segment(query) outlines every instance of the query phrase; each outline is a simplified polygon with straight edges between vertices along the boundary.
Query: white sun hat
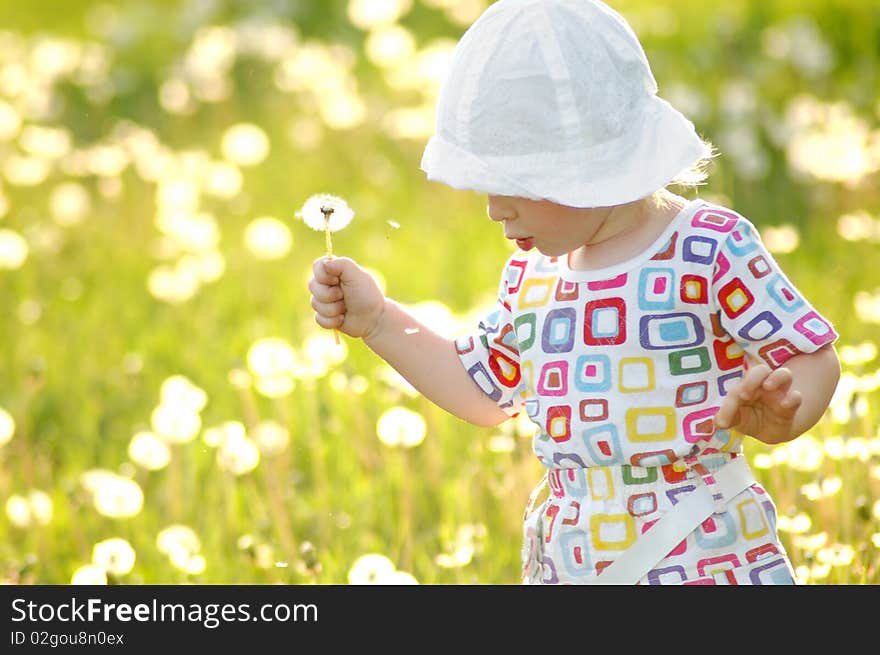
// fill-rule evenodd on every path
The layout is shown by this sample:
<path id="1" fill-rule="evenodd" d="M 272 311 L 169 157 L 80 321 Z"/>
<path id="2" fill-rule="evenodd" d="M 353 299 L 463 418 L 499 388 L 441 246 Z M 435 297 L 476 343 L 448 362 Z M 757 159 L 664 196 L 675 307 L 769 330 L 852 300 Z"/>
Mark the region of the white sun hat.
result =
<path id="1" fill-rule="evenodd" d="M 710 156 L 710 146 L 698 136 L 692 123 L 657 94 L 658 88 L 642 46 L 624 18 L 607 5 L 595 0 L 497 0 L 469 27 L 456 46 L 438 98 L 435 133 L 428 141 L 420 163 L 428 178 L 456 188 L 486 193 L 548 200 L 574 207 L 599 207 L 626 203 L 647 196 L 668 184 L 699 160 Z"/>

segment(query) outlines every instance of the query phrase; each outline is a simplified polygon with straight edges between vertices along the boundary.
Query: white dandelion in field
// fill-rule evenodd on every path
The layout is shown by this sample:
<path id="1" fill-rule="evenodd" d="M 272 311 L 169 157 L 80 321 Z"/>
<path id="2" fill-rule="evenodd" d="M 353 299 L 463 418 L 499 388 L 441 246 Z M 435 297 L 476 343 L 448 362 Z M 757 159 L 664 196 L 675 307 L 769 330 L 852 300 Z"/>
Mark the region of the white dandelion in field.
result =
<path id="1" fill-rule="evenodd" d="M 201 546 L 201 541 L 192 528 L 182 524 L 173 524 L 161 530 L 157 536 L 156 542 L 158 550 L 167 556 L 172 566 L 190 575 L 196 575 L 202 573 L 206 567 L 206 559 L 200 554 Z"/>
<path id="2" fill-rule="evenodd" d="M 7 499 L 5 506 L 5 512 L 7 517 L 11 524 L 19 528 L 26 528 L 30 526 L 32 521 L 30 505 L 27 499 L 23 496 L 18 494 L 14 494 Z"/>
<path id="3" fill-rule="evenodd" d="M 167 556 L 174 550 L 182 549 L 191 554 L 198 553 L 201 549 L 201 541 L 193 529 L 188 526 L 181 524 L 172 524 L 162 529 L 158 534 L 156 540 L 156 544 L 159 551 Z"/>
<path id="4" fill-rule="evenodd" d="M 92 564 L 101 568 L 108 573 L 115 575 L 125 575 L 133 569 L 136 559 L 136 553 L 128 541 L 122 538 L 109 538 L 94 544 L 92 552 Z"/>
<path id="5" fill-rule="evenodd" d="M 11 440 L 15 433 L 15 421 L 11 414 L 0 406 L 0 448 Z"/>
<path id="6" fill-rule="evenodd" d="M 72 226 L 82 222 L 91 209 L 91 198 L 84 186 L 75 182 L 65 182 L 54 187 L 49 196 L 49 210 L 56 223 L 63 226 Z"/>
<path id="7" fill-rule="evenodd" d="M 799 471 L 817 471 L 821 465 L 825 455 L 822 443 L 810 433 L 805 433 L 798 439 L 788 443 L 784 446 L 787 452 L 787 462 L 790 467 Z"/>
<path id="8" fill-rule="evenodd" d="M 104 469 L 92 469 L 87 471 L 80 476 L 80 482 L 92 496 L 92 500 L 96 510 L 101 514 L 110 518 L 127 518 L 137 515 L 142 510 L 144 499 L 143 492 L 138 484 L 133 480 Z"/>
<path id="9" fill-rule="evenodd" d="M 164 380 L 160 388 L 160 400 L 161 404 L 178 405 L 187 408 L 195 412 L 199 412 L 206 406 L 208 398 L 206 392 L 195 384 L 188 378 L 182 375 L 172 375 Z"/>
<path id="10" fill-rule="evenodd" d="M 290 439 L 289 430 L 284 426 L 276 421 L 270 420 L 264 420 L 255 425 L 252 431 L 253 438 L 260 452 L 266 456 L 272 456 L 283 452 L 288 446 Z"/>
<path id="11" fill-rule="evenodd" d="M 182 405 L 174 405 L 160 404 L 153 411 L 151 415 L 151 423 L 154 433 L 170 443 L 187 443 L 193 440 L 201 430 L 201 419 L 198 413 L 190 408 Z"/>
<path id="12" fill-rule="evenodd" d="M 331 367 L 338 365 L 346 359 L 348 352 L 346 344 L 338 342 L 327 334 L 320 333 L 311 335 L 305 339 L 302 347 L 301 354 L 293 371 L 294 378 L 305 380 L 317 379 L 325 376 Z"/>
<path id="13" fill-rule="evenodd" d="M 792 544 L 803 550 L 814 552 L 826 545 L 828 541 L 828 533 L 823 531 L 815 534 L 799 535 L 792 535 Z"/>
<path id="14" fill-rule="evenodd" d="M 412 0 L 349 0 L 347 11 L 348 17 L 352 24 L 363 30 L 369 30 L 394 23 L 404 15 L 409 12 L 413 4 Z"/>
<path id="15" fill-rule="evenodd" d="M 809 532 L 812 527 L 812 520 L 809 515 L 804 512 L 799 512 L 793 516 L 789 516 L 782 514 L 777 517 L 777 522 L 778 530 L 794 534 L 804 534 Z"/>
<path id="16" fill-rule="evenodd" d="M 800 487 L 801 494 L 811 501 L 815 501 L 835 495 L 842 489 L 842 482 L 841 478 L 837 476 L 822 479 L 820 482 L 813 482 L 805 484 Z"/>
<path id="17" fill-rule="evenodd" d="M 418 584 L 417 580 L 409 573 L 397 570 L 393 562 L 385 556 L 377 553 L 368 553 L 357 558 L 350 569 L 348 575 L 348 582 L 352 585 L 385 585 Z"/>
<path id="18" fill-rule="evenodd" d="M 0 269 L 14 270 L 19 268 L 23 265 L 29 254 L 29 247 L 27 241 L 16 231 L 4 228 L 0 230 Z"/>
<path id="19" fill-rule="evenodd" d="M 762 232 L 761 239 L 768 250 L 773 253 L 788 253 L 792 252 L 798 248 L 800 240 L 799 234 L 796 228 L 791 225 L 781 225 L 779 226 L 768 226 Z"/>
<path id="20" fill-rule="evenodd" d="M 169 560 L 174 567 L 190 575 L 198 575 L 204 572 L 206 568 L 206 560 L 204 556 L 200 554 L 189 554 L 181 550 L 175 550 L 170 553 Z"/>
<path id="21" fill-rule="evenodd" d="M 159 470 L 167 466 L 171 458 L 171 451 L 167 443 L 154 433 L 146 430 L 135 433 L 128 446 L 128 454 L 131 460 L 136 464 L 147 470 L 154 471 Z"/>
<path id="22" fill-rule="evenodd" d="M 261 163 L 268 155 L 270 148 L 269 139 L 264 130 L 258 126 L 250 123 L 240 123 L 230 127 L 224 132 L 221 142 L 221 148 L 224 158 L 230 162 L 242 166 L 251 166 Z"/>
<path id="23" fill-rule="evenodd" d="M 247 433 L 245 425 L 239 421 L 225 421 L 220 424 L 206 428 L 203 433 L 202 438 L 205 444 L 211 447 L 218 447 L 230 440 L 243 439 L 247 437 Z"/>
<path id="24" fill-rule="evenodd" d="M 466 524 L 459 527 L 448 551 L 438 554 L 435 559 L 438 566 L 445 568 L 457 568 L 465 566 L 471 562 L 486 535 L 486 527 L 481 524 Z"/>
<path id="25" fill-rule="evenodd" d="M 261 394 L 271 398 L 279 398 L 290 394 L 294 387 L 293 373 L 298 365 L 298 358 L 292 346 L 282 338 L 276 337 L 267 337 L 256 340 L 249 348 L 246 357 L 247 368 L 254 377 L 254 385 Z"/>
<path id="26" fill-rule="evenodd" d="M 855 558 L 855 550 L 851 544 L 832 543 L 826 547 L 819 550 L 816 554 L 816 558 L 819 563 L 835 567 L 851 566 Z"/>
<path id="27" fill-rule="evenodd" d="M 220 467 L 238 476 L 251 472 L 256 468 L 260 460 L 260 450 L 254 441 L 246 436 L 242 438 L 226 439 L 219 445 L 217 452 L 217 462 Z"/>
<path id="28" fill-rule="evenodd" d="M 397 406 L 384 411 L 377 421 L 377 434 L 381 442 L 389 446 L 409 448 L 420 445 L 425 439 L 427 428 L 425 420 L 420 414 L 402 406 Z"/>
<path id="29" fill-rule="evenodd" d="M 274 260 L 281 259 L 289 253 L 292 245 L 292 236 L 289 227 L 277 218 L 269 216 L 262 216 L 253 220 L 246 226 L 244 234 L 244 242 L 248 251 L 260 260 Z"/>
<path id="30" fill-rule="evenodd" d="M 93 564 L 87 564 L 76 569 L 73 574 L 71 580 L 71 585 L 105 585 L 108 583 L 107 572 L 102 568 Z"/>
<path id="31" fill-rule="evenodd" d="M 34 489 L 29 492 L 28 499 L 31 515 L 35 523 L 39 525 L 46 525 L 50 523 L 54 514 L 54 505 L 50 495 L 41 490 Z"/>

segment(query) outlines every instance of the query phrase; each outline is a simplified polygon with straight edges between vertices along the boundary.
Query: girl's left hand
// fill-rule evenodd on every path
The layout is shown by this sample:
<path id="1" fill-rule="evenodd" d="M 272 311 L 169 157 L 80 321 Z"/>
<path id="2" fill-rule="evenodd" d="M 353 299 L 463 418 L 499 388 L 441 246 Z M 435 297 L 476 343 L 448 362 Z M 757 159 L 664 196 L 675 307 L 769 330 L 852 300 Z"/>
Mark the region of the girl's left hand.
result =
<path id="1" fill-rule="evenodd" d="M 802 402 L 802 397 L 799 391 L 791 389 L 793 377 L 791 371 L 784 366 L 774 370 L 765 364 L 759 364 L 746 370 L 740 384 L 729 391 L 724 398 L 714 419 L 715 426 L 720 429 L 733 429 L 767 443 L 778 443 L 790 440 L 795 415 Z"/>

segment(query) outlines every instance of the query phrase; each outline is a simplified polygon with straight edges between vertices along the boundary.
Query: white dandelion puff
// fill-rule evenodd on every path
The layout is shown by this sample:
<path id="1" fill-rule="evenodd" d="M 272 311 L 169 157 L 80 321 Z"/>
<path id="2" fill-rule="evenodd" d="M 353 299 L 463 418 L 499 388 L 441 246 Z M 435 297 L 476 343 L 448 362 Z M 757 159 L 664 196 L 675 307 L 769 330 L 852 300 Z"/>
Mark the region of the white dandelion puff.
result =
<path id="1" fill-rule="evenodd" d="M 379 418 L 377 422 L 377 434 L 380 440 L 387 446 L 408 448 L 418 446 L 424 441 L 427 430 L 425 419 L 418 413 L 401 406 L 396 406 L 385 411 Z"/>
<path id="2" fill-rule="evenodd" d="M 136 554 L 129 542 L 122 538 L 109 538 L 94 544 L 92 552 L 92 564 L 101 568 L 107 572 L 116 575 L 125 575 L 133 569 L 136 559 Z"/>
<path id="3" fill-rule="evenodd" d="M 14 419 L 10 413 L 4 409 L 0 407 L 0 448 L 11 440 L 15 432 L 15 423 Z"/>
<path id="4" fill-rule="evenodd" d="M 323 231 L 328 230 L 332 232 L 338 231 L 346 227 L 354 217 L 354 212 L 342 198 L 327 194 L 316 194 L 307 199 L 302 208 L 296 215 L 310 228 L 317 231 Z"/>
<path id="5" fill-rule="evenodd" d="M 73 574 L 71 580 L 71 585 L 106 585 L 108 581 L 106 571 L 102 568 L 93 564 L 87 564 L 76 569 Z"/>
<path id="6" fill-rule="evenodd" d="M 355 560 L 348 574 L 348 581 L 350 585 L 382 584 L 390 576 L 395 572 L 396 568 L 394 564 L 390 559 L 383 555 L 375 553 L 370 553 L 361 556 Z"/>

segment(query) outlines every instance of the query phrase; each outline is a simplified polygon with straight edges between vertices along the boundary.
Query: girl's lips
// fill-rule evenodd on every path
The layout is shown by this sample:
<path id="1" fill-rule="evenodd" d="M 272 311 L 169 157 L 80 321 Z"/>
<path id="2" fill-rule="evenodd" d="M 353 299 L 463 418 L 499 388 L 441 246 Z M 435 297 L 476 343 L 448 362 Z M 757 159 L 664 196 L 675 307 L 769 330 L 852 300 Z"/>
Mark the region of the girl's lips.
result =
<path id="1" fill-rule="evenodd" d="M 527 238 L 519 238 L 514 240 L 518 248 L 523 251 L 528 251 L 534 247 L 534 240 L 531 236 Z"/>

